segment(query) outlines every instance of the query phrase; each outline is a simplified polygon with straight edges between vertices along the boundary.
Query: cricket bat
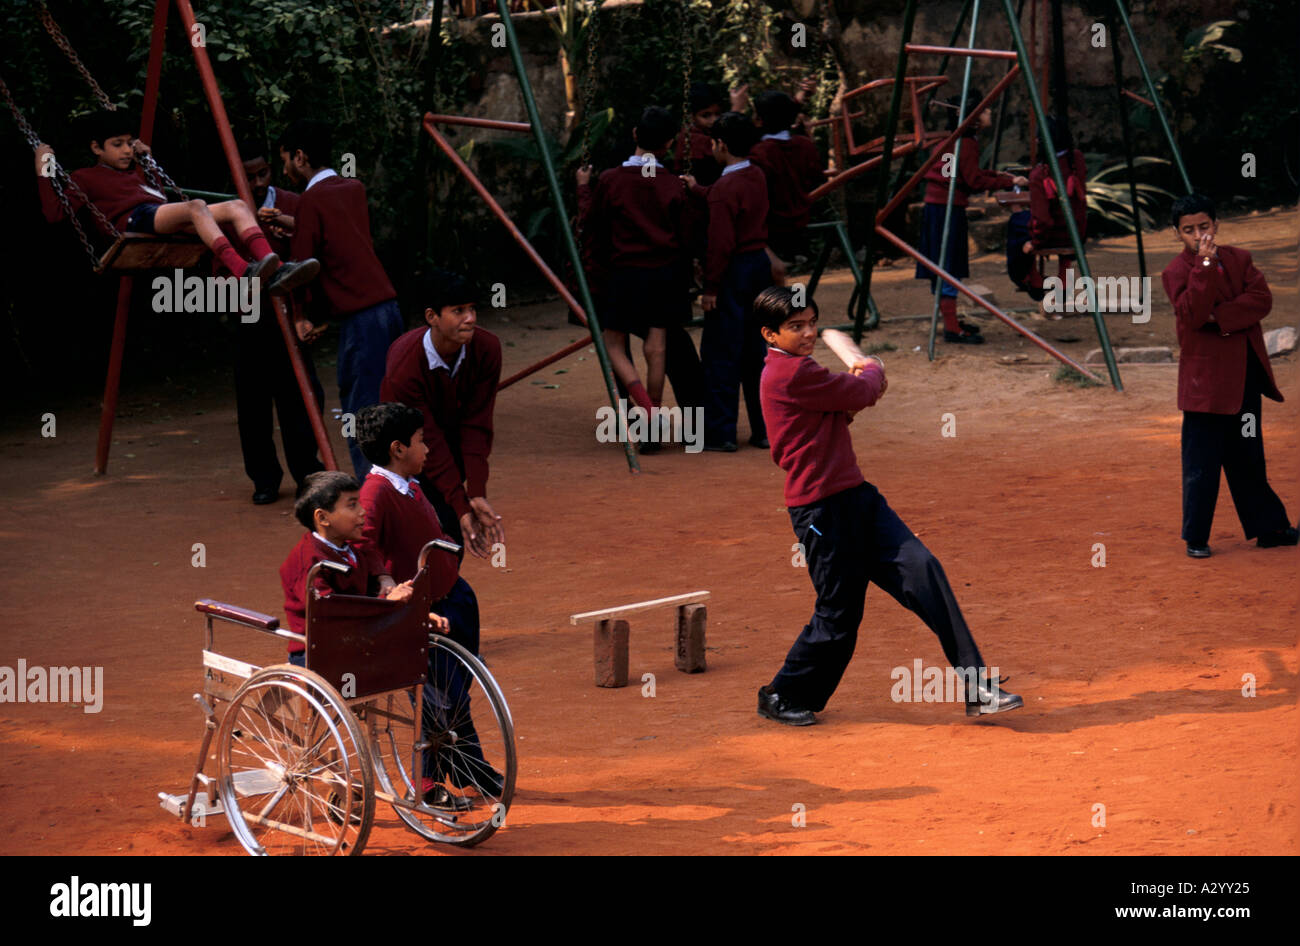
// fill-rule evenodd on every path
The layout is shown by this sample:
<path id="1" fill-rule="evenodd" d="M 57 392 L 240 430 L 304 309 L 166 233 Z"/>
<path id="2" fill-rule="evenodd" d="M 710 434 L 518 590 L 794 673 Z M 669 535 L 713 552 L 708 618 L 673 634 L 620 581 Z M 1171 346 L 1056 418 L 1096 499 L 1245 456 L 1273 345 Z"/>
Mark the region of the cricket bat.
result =
<path id="1" fill-rule="evenodd" d="M 833 329 L 826 329 L 821 332 L 821 338 L 831 350 L 838 357 L 851 369 L 857 365 L 874 359 L 864 354 L 847 333 Z"/>

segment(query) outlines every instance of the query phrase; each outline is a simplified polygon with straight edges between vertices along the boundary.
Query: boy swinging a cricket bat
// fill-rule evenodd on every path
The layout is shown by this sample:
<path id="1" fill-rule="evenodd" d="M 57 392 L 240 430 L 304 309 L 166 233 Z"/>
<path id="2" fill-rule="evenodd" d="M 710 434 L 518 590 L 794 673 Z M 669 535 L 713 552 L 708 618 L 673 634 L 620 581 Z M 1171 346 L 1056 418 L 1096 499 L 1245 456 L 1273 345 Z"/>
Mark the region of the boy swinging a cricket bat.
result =
<path id="1" fill-rule="evenodd" d="M 759 294 L 753 306 L 754 319 L 769 347 L 761 379 L 760 400 L 774 461 L 786 472 L 785 500 L 817 594 L 816 609 L 771 683 L 759 689 L 758 711 L 761 716 L 789 725 L 812 725 L 837 687 L 853 653 L 868 584 L 873 581 L 920 618 L 938 637 L 948 661 L 965 680 L 966 715 L 979 716 L 1017 709 L 1024 704 L 1020 696 L 1002 691 L 996 670 L 987 671 L 940 563 L 904 524 L 859 469 L 847 427 L 856 413 L 878 401 L 888 388 L 882 361 L 862 354 L 846 336 L 832 346 L 849 367 L 848 372 L 833 374 L 810 357 L 817 339 L 818 310 L 814 301 L 798 307 L 793 289 L 773 286 Z"/>

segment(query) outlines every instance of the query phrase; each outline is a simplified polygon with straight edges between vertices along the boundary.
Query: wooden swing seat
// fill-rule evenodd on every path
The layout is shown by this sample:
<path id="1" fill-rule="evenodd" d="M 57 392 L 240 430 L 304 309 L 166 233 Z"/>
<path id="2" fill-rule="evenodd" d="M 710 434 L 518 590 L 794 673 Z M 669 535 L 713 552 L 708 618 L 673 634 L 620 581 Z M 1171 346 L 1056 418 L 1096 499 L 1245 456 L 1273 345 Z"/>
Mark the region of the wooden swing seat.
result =
<path id="1" fill-rule="evenodd" d="M 162 269 L 184 269 L 196 266 L 209 250 L 197 237 L 176 235 L 162 235 L 128 232 L 120 235 L 101 257 L 95 268 L 96 274 L 113 273 L 126 273 Z"/>

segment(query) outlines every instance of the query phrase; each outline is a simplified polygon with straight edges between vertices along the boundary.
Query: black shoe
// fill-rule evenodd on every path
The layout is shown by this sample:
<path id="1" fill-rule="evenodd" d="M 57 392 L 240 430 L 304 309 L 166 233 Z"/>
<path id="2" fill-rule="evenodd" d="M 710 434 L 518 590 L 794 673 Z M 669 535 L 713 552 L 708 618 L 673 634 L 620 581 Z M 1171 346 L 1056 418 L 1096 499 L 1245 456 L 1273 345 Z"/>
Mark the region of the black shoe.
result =
<path id="1" fill-rule="evenodd" d="M 972 335 L 981 335 L 981 331 L 979 327 L 973 324 L 961 321 L 959 321 L 959 326 L 963 334 Z"/>
<path id="2" fill-rule="evenodd" d="M 249 264 L 244 274 L 245 278 L 264 278 L 269 274 L 274 272 L 280 265 L 280 258 L 273 251 L 260 259 Z"/>
<path id="3" fill-rule="evenodd" d="M 314 257 L 303 261 L 286 263 L 280 267 L 266 284 L 267 291 L 279 294 L 286 294 L 297 288 L 310 282 L 318 275 L 320 268 L 319 262 Z"/>
<path id="4" fill-rule="evenodd" d="M 963 332 L 959 333 L 946 330 L 944 332 L 944 340 L 946 343 L 967 344 L 979 345 L 985 342 L 983 336 L 977 333 L 971 333 Z"/>
<path id="5" fill-rule="evenodd" d="M 1300 537 L 1300 532 L 1294 527 L 1289 527 L 1285 529 L 1259 536 L 1257 540 L 1257 547 L 1266 548 L 1288 546 L 1296 546 Z"/>
<path id="6" fill-rule="evenodd" d="M 472 764 L 470 771 L 463 771 L 463 766 L 453 767 L 450 779 L 453 785 L 458 788 L 473 788 L 486 798 L 500 798 L 504 792 L 504 776 L 486 763 Z"/>
<path id="7" fill-rule="evenodd" d="M 1211 548 L 1207 545 L 1196 545 L 1189 543 L 1186 548 L 1188 556 L 1194 558 L 1207 558 L 1211 556 Z"/>
<path id="8" fill-rule="evenodd" d="M 788 703 L 767 685 L 758 690 L 758 713 L 763 717 L 792 726 L 804 726 L 813 724 L 817 721 L 813 711 L 797 707 Z"/>
<path id="9" fill-rule="evenodd" d="M 738 451 L 738 445 L 733 441 L 728 441 L 720 443 L 710 443 L 706 441 L 703 450 L 711 452 L 725 452 L 729 453 Z"/>
<path id="10" fill-rule="evenodd" d="M 1025 290 L 1033 301 L 1040 302 L 1046 297 L 1048 291 L 1044 288 L 1027 287 Z"/>
<path id="11" fill-rule="evenodd" d="M 469 810 L 472 806 L 471 800 L 463 796 L 453 795 L 443 784 L 437 784 L 424 794 L 423 801 L 426 806 L 446 811 L 459 812 Z"/>
<path id="12" fill-rule="evenodd" d="M 751 437 L 748 442 L 751 446 L 762 449 L 770 449 L 770 442 L 766 436 L 760 436 L 756 437 Z"/>
<path id="13" fill-rule="evenodd" d="M 277 501 L 279 496 L 279 491 L 278 486 L 274 488 L 262 489 L 256 489 L 252 497 L 252 502 L 256 505 L 264 505 L 273 503 Z"/>
<path id="14" fill-rule="evenodd" d="M 997 682 L 977 683 L 976 690 L 977 697 L 974 701 L 968 700 L 966 704 L 966 715 L 972 717 L 1009 711 L 1023 707 L 1023 699 L 1018 695 L 1004 691 L 1000 687 Z"/>

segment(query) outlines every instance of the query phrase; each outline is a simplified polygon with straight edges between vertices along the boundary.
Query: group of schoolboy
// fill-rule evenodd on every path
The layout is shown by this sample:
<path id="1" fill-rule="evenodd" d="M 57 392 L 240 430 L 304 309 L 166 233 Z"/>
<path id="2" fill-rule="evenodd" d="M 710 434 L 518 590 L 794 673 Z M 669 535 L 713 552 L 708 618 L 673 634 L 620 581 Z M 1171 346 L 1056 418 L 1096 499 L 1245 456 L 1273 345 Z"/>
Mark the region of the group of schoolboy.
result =
<path id="1" fill-rule="evenodd" d="M 738 387 L 745 387 L 752 442 L 767 447 L 786 474 L 785 499 L 818 596 L 814 613 L 771 683 L 758 691 L 759 715 L 790 725 L 809 725 L 834 692 L 854 650 L 868 582 L 875 582 L 932 628 L 951 666 L 967 674 L 966 712 L 978 716 L 1019 708 L 1022 698 L 1000 689 L 1007 677 L 987 669 L 940 564 L 861 474 L 848 430 L 857 412 L 876 403 L 888 388 L 882 361 L 866 356 L 845 373 L 831 373 L 810 358 L 817 335 L 817 304 L 773 283 L 769 246 L 790 254 L 806 224 L 813 162 L 790 128 L 797 114 L 775 92 L 757 100 L 764 127 L 778 127 L 760 138 L 752 120 L 700 97 L 690 137 L 690 174 L 657 174 L 676 125 L 663 109 L 647 108 L 635 128 L 636 153 L 590 188 L 589 171 L 581 172 L 582 222 L 619 379 L 640 407 L 657 407 L 667 373 L 665 337 L 685 313 L 691 256 L 702 257 L 707 446 L 735 450 Z M 427 326 L 402 334 L 391 287 L 370 246 L 364 189 L 327 168 L 319 128 L 293 126 L 280 143 L 285 172 L 307 186 L 297 201 L 270 188 L 263 157 L 245 165 L 261 205 L 257 216 L 300 262 L 283 264 L 242 204 L 168 204 L 130 169 L 134 142 L 107 125 L 92 149 L 101 162 L 77 181 L 122 230 L 198 233 L 233 274 L 267 274 L 272 291 L 290 291 L 325 273 L 312 292 L 341 324 L 340 387 L 357 410 L 357 479 L 342 472 L 304 471 L 294 514 L 307 531 L 280 568 L 290 628 L 302 633 L 309 571 L 320 560 L 348 565 L 346 576 L 318 574 L 318 590 L 408 599 L 423 544 L 448 534 L 481 556 L 502 536 L 500 521 L 485 497 L 501 343 L 476 327 L 472 291 L 461 279 L 434 280 L 425 290 Z M 1242 433 L 1240 415 L 1258 416 L 1261 395 L 1280 400 L 1258 324 L 1271 307 L 1271 293 L 1246 252 L 1217 244 L 1214 204 L 1194 194 L 1174 204 L 1174 226 L 1186 249 L 1163 273 L 1185 355 L 1180 362 L 1179 405 L 1183 410 L 1184 536 L 1192 557 L 1205 557 L 1221 469 L 1225 470 L 1246 534 L 1264 547 L 1296 544 L 1297 533 L 1265 475 L 1262 435 Z M 499 795 L 502 777 L 480 753 L 470 769 L 451 772 L 432 754 L 423 774 L 427 802 L 455 809 L 468 803 L 444 784 Z M 477 599 L 459 576 L 429 617 L 443 632 L 477 653 L 479 628 Z M 630 334 L 646 338 L 649 387 L 642 387 L 624 347 Z M 444 668 L 431 669 L 429 686 L 446 690 L 465 686 Z M 220 225 L 233 225 L 252 261 L 235 251 Z M 975 165 L 971 188 L 1005 183 L 980 177 Z M 318 330 L 304 318 L 297 326 L 303 340 Z M 290 660 L 303 662 L 302 645 L 292 646 Z M 712 141 L 707 160 L 697 141 Z"/>
<path id="2" fill-rule="evenodd" d="M 759 381 L 764 358 L 761 338 L 746 330 L 755 297 L 764 289 L 783 280 L 784 262 L 805 248 L 811 203 L 807 195 L 821 180 L 823 166 L 813 142 L 796 128 L 801 103 L 784 92 L 770 91 L 755 97 L 755 119 L 741 112 L 744 96 L 732 96 L 733 111 L 724 112 L 720 94 L 699 82 L 691 90 L 692 125 L 683 135 L 670 111 L 653 105 L 643 111 L 633 131 L 634 152 L 618 167 L 607 169 L 593 182 L 589 166 L 577 171 L 580 231 L 602 328 L 616 378 L 632 404 L 654 419 L 661 408 L 666 378 L 672 383 L 679 407 L 704 409 L 704 450 L 732 453 L 738 449 L 739 395 L 744 392 L 751 445 L 767 450 L 769 443 L 759 402 Z M 697 264 L 704 321 L 699 356 L 685 329 Z M 646 375 L 644 385 L 629 351 L 629 336 L 643 337 Z M 643 453 L 659 450 L 658 436 L 640 444 Z"/>

